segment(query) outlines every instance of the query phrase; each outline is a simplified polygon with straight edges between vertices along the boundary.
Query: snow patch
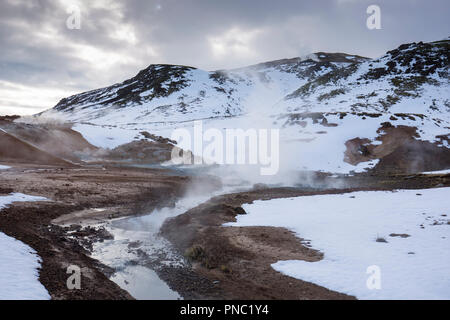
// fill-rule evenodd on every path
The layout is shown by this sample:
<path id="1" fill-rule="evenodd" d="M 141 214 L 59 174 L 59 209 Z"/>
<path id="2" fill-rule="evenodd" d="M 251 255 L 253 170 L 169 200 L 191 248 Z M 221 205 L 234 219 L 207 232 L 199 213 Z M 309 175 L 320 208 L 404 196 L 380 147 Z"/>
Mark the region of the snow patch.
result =
<path id="1" fill-rule="evenodd" d="M 0 231 L 0 300 L 13 300 L 50 299 L 50 296 L 45 288 L 38 280 L 39 276 L 38 270 L 40 266 L 41 259 L 33 249 L 20 241 L 8 236 Z M 47 200 L 46 198 L 30 196 L 17 193 L 6 196 L 0 196 L 0 210 L 13 202 L 20 201 L 36 201 Z"/>
<path id="2" fill-rule="evenodd" d="M 450 169 L 445 169 L 447 170 L 434 171 L 426 172 L 421 173 L 423 174 L 450 174 Z"/>
<path id="3" fill-rule="evenodd" d="M 358 192 L 335 195 L 320 195 L 264 201 L 258 201 L 243 206 L 248 215 L 237 216 L 237 222 L 224 224 L 228 226 L 271 226 L 288 228 L 298 236 L 311 242 L 312 248 L 320 250 L 325 254 L 323 260 L 316 262 L 294 261 L 280 261 L 271 265 L 274 269 L 289 276 L 320 285 L 336 291 L 355 296 L 360 299 L 450 299 L 450 280 L 448 273 L 450 266 L 450 227 L 449 223 L 450 187 L 437 189 L 389 191 Z M 381 289 L 368 289 L 366 283 L 370 275 L 366 273 L 368 266 L 379 266 L 381 273 Z M 387 242 L 378 242 L 376 238 L 385 239 Z"/>
<path id="4" fill-rule="evenodd" d="M 11 193 L 10 195 L 4 196 L 0 196 L 0 210 L 4 208 L 8 205 L 15 202 L 19 202 L 40 201 L 47 201 L 48 199 L 44 197 L 26 195 L 21 193 Z"/>

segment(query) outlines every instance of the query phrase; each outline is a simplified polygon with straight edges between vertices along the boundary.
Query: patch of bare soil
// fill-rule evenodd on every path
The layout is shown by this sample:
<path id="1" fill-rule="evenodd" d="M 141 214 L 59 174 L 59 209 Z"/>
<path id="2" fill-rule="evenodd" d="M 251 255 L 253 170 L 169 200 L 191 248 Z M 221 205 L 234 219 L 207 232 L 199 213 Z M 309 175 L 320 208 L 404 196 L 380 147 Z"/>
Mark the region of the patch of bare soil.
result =
<path id="1" fill-rule="evenodd" d="M 432 171 L 440 170 L 450 168 L 450 148 L 438 147 L 436 145 L 426 141 L 411 140 L 404 144 L 388 155 L 382 158 L 374 169 L 377 172 L 399 172 L 412 173 Z"/>
<path id="2" fill-rule="evenodd" d="M 432 143 L 427 141 L 415 140 L 418 136 L 416 127 L 400 126 L 393 126 L 390 122 L 386 122 L 377 130 L 380 135 L 377 140 L 381 141 L 381 145 L 373 145 L 369 139 L 357 138 L 352 139 L 346 142 L 345 161 L 353 165 L 375 159 L 381 159 L 372 171 L 378 174 L 397 173 L 413 173 L 445 169 L 450 167 L 450 149 L 445 147 L 441 147 L 436 143 Z"/>
<path id="3" fill-rule="evenodd" d="M 0 121 L 0 127 L 11 135 L 47 153 L 59 158 L 68 160 L 72 162 L 81 163 L 81 159 L 84 155 L 88 155 L 99 149 L 91 144 L 78 132 L 73 130 L 69 124 L 50 123 L 34 124 L 20 122 L 20 118 L 15 121 Z"/>
<path id="4" fill-rule="evenodd" d="M 141 140 L 135 141 L 121 145 L 111 150 L 103 150 L 97 153 L 97 155 L 106 160 L 113 161 L 131 161 L 138 163 L 153 164 L 157 164 L 171 160 L 171 153 L 174 146 L 171 144 L 165 142 L 149 141 L 143 139 Z"/>
<path id="5" fill-rule="evenodd" d="M 135 140 L 131 142 L 123 144 L 111 150 L 100 149 L 90 155 L 94 158 L 107 161 L 124 162 L 132 162 L 138 164 L 160 164 L 171 160 L 173 151 L 180 153 L 183 150 L 176 146 L 177 142 L 163 137 L 152 134 L 146 131 L 140 132 L 141 138 L 140 140 Z M 184 155 L 189 155 L 193 160 L 193 154 L 189 151 L 185 151 Z"/>
<path id="6" fill-rule="evenodd" d="M 130 295 L 107 278 L 106 274 L 110 274 L 111 270 L 88 257 L 88 252 L 79 245 L 75 237 L 85 238 L 87 233 L 93 237 L 109 236 L 101 234 L 101 230 L 77 230 L 69 237 L 66 229 L 53 224 L 52 221 L 61 217 L 68 217 L 75 212 L 81 212 L 93 208 L 122 208 L 107 216 L 95 217 L 99 219 L 107 219 L 123 215 L 147 213 L 158 207 L 173 205 L 176 199 L 184 193 L 192 181 L 192 178 L 168 175 L 162 170 L 151 170 L 124 168 L 58 168 L 46 166 L 37 166 L 21 165 L 14 164 L 14 168 L 0 172 L 0 193 L 19 192 L 47 197 L 50 201 L 44 202 L 16 203 L 1 211 L 0 231 L 24 242 L 36 250 L 42 261 L 39 280 L 47 289 L 53 299 L 133 299 Z M 68 265 L 78 265 L 82 271 L 81 290 L 67 290 L 66 282 L 69 275 L 66 273 Z"/>
<path id="7" fill-rule="evenodd" d="M 45 164 L 59 166 L 72 166 L 72 164 L 62 159 L 56 157 L 50 154 L 35 147 L 30 144 L 15 137 L 5 132 L 0 130 L 0 158 L 3 161 L 9 161 L 17 163 Z"/>
<path id="8" fill-rule="evenodd" d="M 4 116 L 0 116 L 0 125 L 1 125 L 5 123 L 13 122 L 15 120 L 20 118 L 20 116 L 16 115 L 9 115 Z"/>

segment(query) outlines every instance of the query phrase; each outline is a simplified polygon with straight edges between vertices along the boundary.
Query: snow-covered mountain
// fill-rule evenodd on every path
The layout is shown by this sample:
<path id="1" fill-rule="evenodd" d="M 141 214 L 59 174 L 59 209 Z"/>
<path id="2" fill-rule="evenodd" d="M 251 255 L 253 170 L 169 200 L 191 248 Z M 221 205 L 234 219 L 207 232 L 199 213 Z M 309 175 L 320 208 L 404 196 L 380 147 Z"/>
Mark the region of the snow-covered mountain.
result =
<path id="1" fill-rule="evenodd" d="M 152 65 L 141 71 L 133 78 L 106 88 L 90 91 L 63 99 L 51 110 L 44 112 L 40 116 L 59 114 L 76 123 L 75 127 L 94 145 L 110 148 L 143 137 L 138 133 L 144 130 L 169 138 L 174 128 L 192 126 L 192 121 L 202 119 L 205 126 L 219 128 L 267 125 L 281 129 L 281 139 L 289 145 L 289 161 L 296 169 L 317 170 L 345 173 L 375 166 L 384 172 L 398 166 L 404 171 L 432 170 L 450 166 L 450 110 L 449 71 L 450 40 L 433 42 L 405 44 L 375 60 L 354 55 L 319 52 L 306 57 L 273 61 L 238 69 L 210 72 L 186 66 Z M 419 154 L 431 154 L 432 162 Z"/>
<path id="2" fill-rule="evenodd" d="M 232 70 L 223 70 L 210 72 L 190 67 L 171 65 L 152 65 L 141 71 L 133 78 L 106 88 L 91 91 L 69 97 L 62 100 L 56 105 L 54 109 L 68 115 L 71 120 L 94 122 L 107 120 L 116 123 L 133 123 L 181 121 L 223 116 L 235 116 L 245 113 L 245 101 L 254 91 L 259 86 L 276 92 L 276 98 L 280 99 L 297 88 L 325 74 L 367 59 L 361 57 L 342 54 L 332 54 L 320 53 L 302 58 L 287 59 L 260 64 L 244 68 Z"/>

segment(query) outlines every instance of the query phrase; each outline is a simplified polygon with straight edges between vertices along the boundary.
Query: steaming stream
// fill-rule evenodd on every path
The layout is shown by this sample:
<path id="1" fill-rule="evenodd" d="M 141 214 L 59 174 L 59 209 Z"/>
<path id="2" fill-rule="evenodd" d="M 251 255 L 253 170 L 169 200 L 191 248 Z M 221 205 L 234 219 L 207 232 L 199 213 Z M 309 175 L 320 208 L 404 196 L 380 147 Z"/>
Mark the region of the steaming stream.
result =
<path id="1" fill-rule="evenodd" d="M 130 293 L 134 298 L 144 300 L 181 299 L 180 295 L 174 291 L 162 280 L 158 276 L 156 271 L 163 266 L 179 267 L 187 266 L 184 257 L 177 253 L 169 242 L 158 234 L 161 226 L 166 219 L 179 215 L 207 201 L 212 197 L 232 192 L 245 190 L 250 188 L 247 181 L 243 181 L 235 178 L 222 179 L 223 185 L 221 190 L 213 192 L 207 188 L 197 188 L 193 186 L 193 191 L 177 201 L 175 207 L 167 207 L 155 210 L 148 215 L 124 217 L 109 221 L 101 225 L 114 236 L 114 240 L 106 240 L 102 242 L 98 242 L 93 245 L 92 257 L 115 270 L 110 279 L 116 283 L 123 289 Z"/>
<path id="2" fill-rule="evenodd" d="M 178 293 L 170 289 L 166 283 L 158 277 L 157 272 L 163 267 L 187 267 L 185 259 L 173 249 L 171 243 L 159 235 L 160 228 L 166 219 L 179 215 L 207 201 L 214 196 L 236 192 L 250 191 L 255 183 L 263 182 L 273 187 L 284 185 L 279 181 L 299 181 L 299 176 L 293 173 L 277 176 L 268 176 L 263 180 L 258 171 L 249 166 L 243 167 L 222 165 L 218 166 L 163 167 L 171 170 L 174 175 L 201 176 L 209 175 L 221 179 L 222 189 L 214 191 L 210 185 L 192 185 L 189 192 L 182 198 L 178 200 L 175 206 L 155 210 L 149 214 L 141 216 L 130 216 L 108 221 L 100 224 L 114 236 L 114 240 L 107 240 L 93 244 L 92 257 L 115 270 L 110 279 L 137 299 L 151 300 L 166 299 L 182 299 Z M 156 167 L 152 164 L 147 167 Z M 304 181 L 306 176 L 301 176 Z"/>
<path id="3" fill-rule="evenodd" d="M 159 230 L 165 219 L 179 215 L 209 199 L 210 195 L 205 196 L 189 197 L 179 200 L 174 208 L 165 208 L 154 211 L 150 214 L 143 216 L 122 218 L 111 221 L 104 226 L 114 237 L 114 239 L 94 244 L 92 257 L 117 271 L 110 279 L 137 299 L 155 300 L 160 299 L 180 299 L 179 294 L 169 288 L 165 282 L 160 279 L 154 270 L 162 266 L 182 267 L 185 263 L 184 258 L 175 252 L 168 241 L 158 235 Z"/>

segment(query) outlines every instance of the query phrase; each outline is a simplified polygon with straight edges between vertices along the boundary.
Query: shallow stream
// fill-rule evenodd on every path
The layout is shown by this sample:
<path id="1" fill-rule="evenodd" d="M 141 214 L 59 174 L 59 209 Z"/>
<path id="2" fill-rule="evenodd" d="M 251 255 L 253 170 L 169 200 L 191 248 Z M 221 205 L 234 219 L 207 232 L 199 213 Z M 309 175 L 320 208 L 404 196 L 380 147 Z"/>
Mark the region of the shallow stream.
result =
<path id="1" fill-rule="evenodd" d="M 223 185 L 221 190 L 212 191 L 212 188 L 201 188 L 193 186 L 192 191 L 177 201 L 175 206 L 155 210 L 147 215 L 133 216 L 116 219 L 100 224 L 114 236 L 113 240 L 94 243 L 92 257 L 117 271 L 109 278 L 137 299 L 156 300 L 182 299 L 180 295 L 169 287 L 157 274 L 158 269 L 165 266 L 176 267 L 187 266 L 184 257 L 177 253 L 169 242 L 159 235 L 160 228 L 166 219 L 182 214 L 190 209 L 195 207 L 215 196 L 239 190 L 247 190 L 251 187 L 246 182 L 232 177 L 223 180 Z M 199 174 L 199 170 L 205 171 L 203 167 L 197 170 L 189 170 L 184 175 L 194 175 Z M 177 169 L 179 174 L 181 169 Z"/>

